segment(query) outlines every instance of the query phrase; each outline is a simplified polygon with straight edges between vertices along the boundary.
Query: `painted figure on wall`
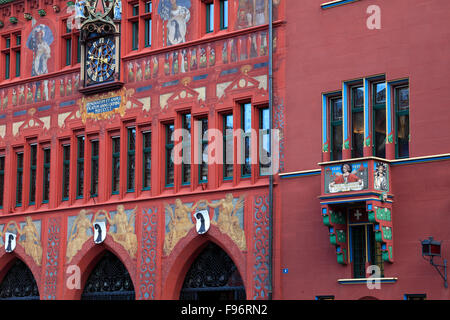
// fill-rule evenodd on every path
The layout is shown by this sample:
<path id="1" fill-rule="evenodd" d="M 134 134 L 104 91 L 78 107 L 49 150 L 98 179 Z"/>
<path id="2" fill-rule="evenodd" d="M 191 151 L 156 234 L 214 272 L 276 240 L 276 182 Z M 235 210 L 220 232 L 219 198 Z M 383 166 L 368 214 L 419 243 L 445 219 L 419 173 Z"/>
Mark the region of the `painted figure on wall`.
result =
<path id="1" fill-rule="evenodd" d="M 117 205 L 117 212 L 112 219 L 104 210 L 108 222 L 110 225 L 115 227 L 115 233 L 109 230 L 108 234 L 110 234 L 116 242 L 120 243 L 128 252 L 132 258 L 136 258 L 137 246 L 137 238 L 134 230 L 136 210 L 137 208 L 133 209 L 133 210 L 129 217 L 128 216 L 123 205 Z"/>
<path id="2" fill-rule="evenodd" d="M 374 189 L 384 191 L 389 191 L 388 183 L 387 170 L 387 164 L 379 162 L 375 163 L 374 184 Z"/>
<path id="3" fill-rule="evenodd" d="M 36 227 L 29 215 L 26 219 L 26 223 L 22 229 L 17 225 L 18 234 L 21 236 L 19 242 L 25 248 L 25 253 L 33 258 L 37 265 L 41 266 L 42 256 L 42 247 L 40 241 L 40 235 L 36 228 Z"/>
<path id="4" fill-rule="evenodd" d="M 172 208 L 170 205 L 166 204 L 166 216 L 168 212 L 170 220 L 167 231 L 164 244 L 164 250 L 165 254 L 169 254 L 181 238 L 185 237 L 189 231 L 194 225 L 191 216 L 192 212 L 195 210 L 199 203 L 199 202 L 191 207 L 187 205 L 182 203 L 181 199 L 175 199 L 175 208 Z"/>
<path id="5" fill-rule="evenodd" d="M 340 173 L 336 172 L 332 175 L 332 179 L 329 184 L 329 192 L 331 193 L 349 191 L 356 191 L 363 190 L 367 185 L 367 181 L 365 184 L 363 180 L 367 180 L 366 174 L 367 170 L 367 163 L 361 164 L 352 164 L 356 167 L 354 169 L 351 164 L 345 163 L 340 166 Z M 339 169 L 334 167 L 333 166 L 332 170 Z"/>
<path id="6" fill-rule="evenodd" d="M 36 76 L 49 73 L 49 72 L 47 63 L 51 56 L 51 50 L 50 46 L 54 40 L 52 32 L 49 27 L 43 24 L 41 24 L 35 27 L 34 27 L 29 36 L 26 45 L 33 53 L 32 66 L 31 75 Z"/>
<path id="7" fill-rule="evenodd" d="M 246 250 L 246 242 L 245 233 L 238 217 L 236 213 L 244 207 L 245 201 L 245 196 L 241 196 L 235 204 L 233 201 L 233 196 L 230 192 L 224 198 L 215 203 L 206 202 L 210 208 L 219 208 L 219 214 L 217 218 L 217 221 L 213 220 L 212 223 L 217 224 L 220 230 L 224 233 L 230 236 L 230 237 L 237 245 L 241 250 Z"/>
<path id="8" fill-rule="evenodd" d="M 76 218 L 72 226 L 69 237 L 68 242 L 66 253 L 67 261 L 70 262 L 71 260 L 82 247 L 91 235 L 90 233 L 91 231 L 92 223 L 90 219 L 86 216 L 87 212 L 85 209 L 82 209 L 79 214 Z"/>
<path id="9" fill-rule="evenodd" d="M 32 257 L 36 264 L 40 267 L 42 260 L 42 247 L 40 239 L 40 232 L 37 228 L 35 224 L 30 216 L 27 216 L 25 222 L 22 228 L 14 221 L 9 221 L 5 228 L 3 232 L 0 232 L 0 237 L 9 232 L 16 235 L 19 240 L 19 242 L 25 250 L 26 254 Z M 41 222 L 37 222 L 39 227 Z M 14 226 L 11 230 L 10 226 Z"/>
<path id="10" fill-rule="evenodd" d="M 191 0 L 161 0 L 158 7 L 158 13 L 163 20 L 168 22 L 166 23 L 167 29 L 167 45 L 172 45 L 186 42 L 187 24 L 190 19 L 190 14 Z"/>

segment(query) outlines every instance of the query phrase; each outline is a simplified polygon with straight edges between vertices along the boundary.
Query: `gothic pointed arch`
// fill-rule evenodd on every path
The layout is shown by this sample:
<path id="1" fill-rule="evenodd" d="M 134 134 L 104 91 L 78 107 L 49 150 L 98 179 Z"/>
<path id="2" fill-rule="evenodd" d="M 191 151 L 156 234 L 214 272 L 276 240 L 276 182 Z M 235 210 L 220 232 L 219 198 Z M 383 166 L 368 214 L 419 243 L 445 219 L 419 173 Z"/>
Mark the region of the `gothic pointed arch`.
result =
<path id="1" fill-rule="evenodd" d="M 100 259 L 91 272 L 85 284 L 81 298 L 83 300 L 135 300 L 135 292 L 132 280 L 128 271 L 122 262 L 113 254 L 109 251 L 104 251 Z"/>
<path id="2" fill-rule="evenodd" d="M 244 284 L 238 269 L 232 260 L 222 248 L 213 242 L 208 242 L 200 254 L 196 257 L 185 277 L 180 294 L 180 300 L 240 300 L 245 299 L 245 289 Z"/>
<path id="3" fill-rule="evenodd" d="M 7 271 L 0 284 L 0 300 L 39 300 L 40 298 L 38 287 L 35 279 L 32 272 L 22 260 L 15 258 L 10 265 L 11 265 L 8 271 Z"/>

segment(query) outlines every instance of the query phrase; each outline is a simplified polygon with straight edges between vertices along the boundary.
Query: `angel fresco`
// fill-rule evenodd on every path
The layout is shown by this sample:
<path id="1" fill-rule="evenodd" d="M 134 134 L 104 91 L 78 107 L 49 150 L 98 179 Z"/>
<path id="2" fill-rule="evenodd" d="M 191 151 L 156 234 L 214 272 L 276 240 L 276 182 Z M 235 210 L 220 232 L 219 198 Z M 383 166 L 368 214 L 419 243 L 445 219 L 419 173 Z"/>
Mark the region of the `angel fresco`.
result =
<path id="1" fill-rule="evenodd" d="M 158 8 L 158 13 L 163 21 L 167 21 L 167 45 L 172 45 L 186 42 L 187 24 L 190 19 L 190 14 L 191 0 L 160 0 Z"/>
<path id="2" fill-rule="evenodd" d="M 90 236 L 89 231 L 92 226 L 91 220 L 86 217 L 87 210 L 82 209 L 79 214 L 76 218 L 73 224 L 71 229 L 69 238 L 66 252 L 66 256 L 69 262 L 83 246 Z"/>
<path id="3" fill-rule="evenodd" d="M 173 211 L 172 207 L 166 204 L 166 212 L 168 212 L 170 217 L 170 221 L 168 226 L 169 230 L 168 234 L 165 239 L 164 247 L 164 251 L 168 253 L 172 250 L 181 238 L 185 237 L 190 230 L 194 225 L 191 216 L 192 212 L 196 209 L 198 205 L 201 201 L 197 202 L 194 206 L 191 207 L 182 203 L 181 199 L 175 199 L 175 208 Z"/>
<path id="4" fill-rule="evenodd" d="M 243 194 L 234 205 L 233 201 L 233 195 L 230 193 L 228 193 L 225 198 L 215 203 L 207 202 L 207 205 L 212 208 L 216 208 L 219 207 L 219 214 L 216 222 L 213 221 L 213 223 L 217 224 L 220 230 L 224 233 L 230 236 L 230 237 L 238 246 L 242 250 L 246 250 L 246 243 L 245 234 L 243 229 L 240 223 L 239 218 L 236 214 L 239 210 L 243 208 L 245 203 L 245 197 Z"/>
<path id="5" fill-rule="evenodd" d="M 123 205 L 117 205 L 117 212 L 112 219 L 109 214 L 104 210 L 100 210 L 96 214 L 95 220 L 97 220 L 97 217 L 100 212 L 103 212 L 107 220 L 110 225 L 115 227 L 115 232 L 111 232 L 111 228 L 108 232 L 116 242 L 120 243 L 128 252 L 132 258 L 136 258 L 137 246 L 137 238 L 134 230 L 136 210 L 137 208 L 133 209 L 133 211 L 130 215 L 130 217 L 126 214 L 125 209 Z"/>
<path id="6" fill-rule="evenodd" d="M 40 240 L 40 234 L 37 229 L 30 216 L 27 216 L 25 225 L 21 228 L 15 221 L 9 221 L 5 228 L 3 232 L 0 232 L 0 237 L 2 238 L 11 225 L 15 225 L 15 226 L 19 240 L 19 242 L 25 250 L 26 254 L 32 257 L 36 264 L 40 267 L 42 260 L 42 248 Z"/>

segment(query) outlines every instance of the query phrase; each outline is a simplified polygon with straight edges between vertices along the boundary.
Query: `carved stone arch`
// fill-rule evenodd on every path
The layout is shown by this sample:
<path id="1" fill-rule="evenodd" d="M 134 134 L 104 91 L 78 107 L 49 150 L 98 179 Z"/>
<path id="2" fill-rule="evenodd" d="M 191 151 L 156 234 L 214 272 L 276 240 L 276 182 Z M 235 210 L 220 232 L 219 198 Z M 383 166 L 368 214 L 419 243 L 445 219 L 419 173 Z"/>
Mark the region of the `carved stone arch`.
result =
<path id="1" fill-rule="evenodd" d="M 63 299 L 74 300 L 80 300 L 84 287 L 91 273 L 106 251 L 110 252 L 120 260 L 127 270 L 129 274 L 136 292 L 136 288 L 138 288 L 138 281 L 136 275 L 136 262 L 131 258 L 126 250 L 119 244 L 114 241 L 111 236 L 107 236 L 102 244 L 95 244 L 91 236 L 83 245 L 82 249 L 72 258 L 70 262 L 66 261 L 64 284 L 66 284 L 72 274 L 66 270 L 68 270 L 69 266 L 77 266 L 79 269 L 81 277 L 79 288 L 71 289 L 64 285 Z"/>
<path id="2" fill-rule="evenodd" d="M 246 256 L 244 252 L 242 252 L 228 235 L 222 233 L 217 226 L 212 225 L 206 234 L 198 235 L 194 228 L 189 232 L 187 236 L 180 240 L 163 263 L 165 267 L 163 270 L 162 280 L 163 286 L 162 299 L 170 299 L 175 300 L 179 299 L 181 289 L 183 285 L 186 275 L 192 264 L 198 256 L 205 248 L 210 241 L 220 247 L 231 259 L 236 267 L 242 279 L 247 295 L 249 294 L 247 277 Z"/>

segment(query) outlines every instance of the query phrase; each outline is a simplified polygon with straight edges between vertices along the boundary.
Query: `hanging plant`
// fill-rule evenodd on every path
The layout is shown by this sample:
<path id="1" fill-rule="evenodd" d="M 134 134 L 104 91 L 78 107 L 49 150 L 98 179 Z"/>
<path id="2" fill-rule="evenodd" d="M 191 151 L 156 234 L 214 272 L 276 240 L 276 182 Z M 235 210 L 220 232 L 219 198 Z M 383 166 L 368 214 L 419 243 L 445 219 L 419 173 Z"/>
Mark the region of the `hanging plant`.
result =
<path id="1" fill-rule="evenodd" d="M 68 1 L 67 4 L 68 7 L 73 6 L 76 4 L 72 1 Z"/>
<path id="2" fill-rule="evenodd" d="M 42 17 L 46 15 L 46 11 L 43 9 L 39 9 L 38 12 L 41 17 Z"/>
<path id="3" fill-rule="evenodd" d="M 24 18 L 27 20 L 31 20 L 32 19 L 32 15 L 29 13 L 24 13 Z"/>
<path id="4" fill-rule="evenodd" d="M 16 24 L 18 22 L 18 18 L 16 17 L 10 17 L 9 20 L 12 24 Z"/>

